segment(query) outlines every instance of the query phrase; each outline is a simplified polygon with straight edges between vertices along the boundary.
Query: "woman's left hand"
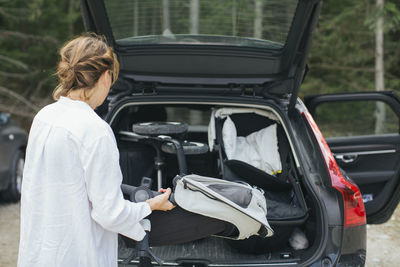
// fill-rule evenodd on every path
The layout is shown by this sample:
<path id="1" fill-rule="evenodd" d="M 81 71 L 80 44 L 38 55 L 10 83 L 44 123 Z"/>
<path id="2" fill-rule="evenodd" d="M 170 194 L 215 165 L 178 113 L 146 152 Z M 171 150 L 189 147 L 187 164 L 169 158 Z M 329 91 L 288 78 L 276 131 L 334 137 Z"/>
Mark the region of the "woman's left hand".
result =
<path id="1" fill-rule="evenodd" d="M 171 210 L 176 207 L 169 201 L 170 194 L 172 192 L 170 188 L 164 189 L 160 188 L 159 192 L 164 193 L 157 196 L 147 200 L 146 201 L 149 205 L 152 211 L 154 210 L 158 210 L 165 211 Z"/>

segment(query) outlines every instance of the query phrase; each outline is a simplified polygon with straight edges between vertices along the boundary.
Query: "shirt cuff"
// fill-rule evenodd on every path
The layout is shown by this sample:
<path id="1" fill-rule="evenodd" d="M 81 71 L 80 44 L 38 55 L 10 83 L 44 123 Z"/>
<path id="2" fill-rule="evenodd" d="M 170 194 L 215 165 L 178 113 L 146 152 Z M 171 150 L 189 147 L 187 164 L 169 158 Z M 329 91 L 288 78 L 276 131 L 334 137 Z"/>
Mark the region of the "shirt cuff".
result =
<path id="1" fill-rule="evenodd" d="M 137 207 L 141 210 L 142 210 L 141 214 L 142 216 L 138 219 L 141 220 L 143 219 L 152 213 L 152 211 L 149 204 L 146 202 L 138 202 L 140 203 L 136 203 Z"/>
<path id="2" fill-rule="evenodd" d="M 138 218 L 139 222 L 135 224 L 133 225 L 129 225 L 129 228 L 119 232 L 121 234 L 134 240 L 139 241 L 143 239 L 145 235 L 145 227 L 140 222 L 141 221 L 146 217 L 152 213 L 151 209 L 148 203 L 144 202 L 136 203 L 129 202 L 132 204 L 134 204 L 136 211 L 140 213 L 140 215 Z"/>
<path id="3" fill-rule="evenodd" d="M 151 230 L 151 223 L 149 219 L 144 219 L 139 222 L 140 224 L 146 232 L 150 232 Z"/>

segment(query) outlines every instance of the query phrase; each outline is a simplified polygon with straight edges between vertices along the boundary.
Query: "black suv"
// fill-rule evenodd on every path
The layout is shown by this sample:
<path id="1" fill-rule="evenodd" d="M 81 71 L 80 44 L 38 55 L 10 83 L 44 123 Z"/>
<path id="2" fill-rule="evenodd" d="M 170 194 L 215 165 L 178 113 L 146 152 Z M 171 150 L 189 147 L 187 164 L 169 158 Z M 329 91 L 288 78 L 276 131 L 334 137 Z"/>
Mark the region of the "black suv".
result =
<path id="1" fill-rule="evenodd" d="M 10 114 L 0 111 L 0 197 L 7 201 L 19 201 L 21 192 L 22 177 L 24 165 L 24 158 L 27 139 L 27 133 L 13 122 L 10 116 Z"/>
<path id="2" fill-rule="evenodd" d="M 120 151 L 120 162 L 125 184 L 138 186 L 144 176 L 153 179 L 153 188 L 171 186 L 174 176 L 180 172 L 219 178 L 245 181 L 264 190 L 268 208 L 267 218 L 274 231 L 274 236 L 267 238 L 254 237 L 240 241 L 211 237 L 189 243 L 152 248 L 156 255 L 164 259 L 167 266 L 364 266 L 366 256 L 366 223 L 382 223 L 388 220 L 399 202 L 399 132 L 400 100 L 391 92 L 320 95 L 305 97 L 305 105 L 297 96 L 306 72 L 306 59 L 322 2 L 318 0 L 217 0 L 175 0 L 153 1 L 81 0 L 81 6 L 86 29 L 106 36 L 119 58 L 121 70 L 117 83 L 112 87 L 106 103 L 96 111 L 111 125 L 115 133 Z M 236 128 L 236 137 L 246 137 L 275 124 L 278 150 L 279 168 L 267 174 L 247 162 L 230 157 L 226 146 L 224 129 L 228 116 Z M 159 144 L 144 142 L 139 138 L 135 141 L 126 137 L 144 125 L 149 126 L 148 131 L 138 135 L 158 137 Z M 183 146 L 185 164 L 177 160 L 177 150 L 171 146 L 171 139 L 176 140 Z M 157 131 L 166 125 L 177 128 L 188 124 L 184 131 Z M 272 151 L 273 146 L 257 146 L 258 152 Z M 120 250 L 121 260 L 128 245 L 121 242 Z M 313 117 L 321 128 L 326 140 L 322 135 Z M 294 233 L 302 233 L 302 240 Z M 137 261 L 133 260 L 129 264 L 136 265 Z"/>

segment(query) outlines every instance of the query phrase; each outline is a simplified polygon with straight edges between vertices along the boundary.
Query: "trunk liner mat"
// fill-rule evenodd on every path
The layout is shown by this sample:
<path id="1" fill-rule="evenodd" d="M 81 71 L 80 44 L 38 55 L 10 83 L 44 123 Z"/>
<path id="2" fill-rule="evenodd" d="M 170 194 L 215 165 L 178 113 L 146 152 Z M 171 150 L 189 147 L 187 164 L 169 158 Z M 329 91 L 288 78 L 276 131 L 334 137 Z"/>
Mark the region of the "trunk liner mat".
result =
<path id="1" fill-rule="evenodd" d="M 215 237 L 211 237 L 199 240 L 182 244 L 158 247 L 153 247 L 152 249 L 155 255 L 160 258 L 166 263 L 195 260 L 200 260 L 209 262 L 211 264 L 237 264 L 268 263 L 280 262 L 279 263 L 291 262 L 299 260 L 296 256 L 289 259 L 282 259 L 280 254 L 284 251 L 276 252 L 270 252 L 263 254 L 248 254 L 240 252 L 226 243 L 224 239 Z M 129 255 L 130 249 L 125 247 L 126 248 L 120 246 L 119 251 L 119 256 L 122 260 Z M 288 249 L 284 252 L 291 252 L 291 249 Z"/>

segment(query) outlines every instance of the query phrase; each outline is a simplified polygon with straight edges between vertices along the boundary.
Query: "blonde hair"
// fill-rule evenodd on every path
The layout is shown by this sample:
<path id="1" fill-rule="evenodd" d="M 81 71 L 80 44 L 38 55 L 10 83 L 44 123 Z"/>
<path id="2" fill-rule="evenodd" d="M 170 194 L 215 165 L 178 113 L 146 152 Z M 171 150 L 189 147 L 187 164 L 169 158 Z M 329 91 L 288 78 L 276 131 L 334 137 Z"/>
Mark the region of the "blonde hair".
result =
<path id="1" fill-rule="evenodd" d="M 88 99 L 88 92 L 94 87 L 103 73 L 108 70 L 112 73 L 112 84 L 114 84 L 117 79 L 119 71 L 119 64 L 116 56 L 111 47 L 106 42 L 104 36 L 89 33 L 87 34 L 76 38 L 66 43 L 60 50 L 60 54 L 61 58 L 56 73 L 60 82 L 53 92 L 53 97 L 56 101 L 62 96 L 67 96 L 70 91 L 78 89 L 84 89 L 83 93 L 85 98 Z"/>

